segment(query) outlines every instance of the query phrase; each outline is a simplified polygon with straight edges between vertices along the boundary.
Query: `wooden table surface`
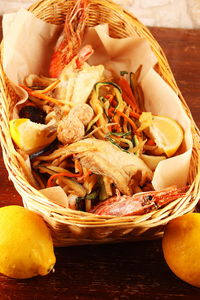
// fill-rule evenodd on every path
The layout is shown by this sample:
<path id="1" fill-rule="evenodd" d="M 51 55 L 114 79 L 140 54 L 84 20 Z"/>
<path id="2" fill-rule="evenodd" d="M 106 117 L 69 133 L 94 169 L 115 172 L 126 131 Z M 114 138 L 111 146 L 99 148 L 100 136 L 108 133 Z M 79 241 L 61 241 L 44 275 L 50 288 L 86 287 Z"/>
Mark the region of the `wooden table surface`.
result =
<path id="1" fill-rule="evenodd" d="M 22 299 L 77 299 L 81 300 L 86 299 L 180 299 L 200 299 L 200 289 L 191 286 L 178 279 L 169 269 L 164 260 L 161 245 L 161 240 L 132 243 L 107 245 L 81 246 L 55 249 L 57 260 L 54 272 L 45 277 L 41 277 L 25 280 L 18 280 L 7 278 L 0 274 L 0 299 L 11 299 L 15 300 Z M 178 84 L 192 112 L 198 127 L 200 126 L 200 30 L 167 29 L 165 28 L 150 28 L 151 32 L 160 43 L 164 50 L 171 66 Z M 1 170 L 0 193 L 0 206 L 15 204 L 21 204 L 20 197 L 9 180 L 1 156 L 0 161 Z"/>

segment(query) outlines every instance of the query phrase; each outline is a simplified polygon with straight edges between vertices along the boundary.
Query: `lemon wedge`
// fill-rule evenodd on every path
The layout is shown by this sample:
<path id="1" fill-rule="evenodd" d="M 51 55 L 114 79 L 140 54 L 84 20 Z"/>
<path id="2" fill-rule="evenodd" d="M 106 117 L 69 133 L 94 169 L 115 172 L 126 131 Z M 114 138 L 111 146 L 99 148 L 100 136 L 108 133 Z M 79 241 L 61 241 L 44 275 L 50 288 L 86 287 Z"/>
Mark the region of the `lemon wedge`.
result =
<path id="1" fill-rule="evenodd" d="M 10 121 L 9 123 L 11 136 L 13 140 L 18 147 L 23 150 L 28 154 L 31 154 L 36 152 L 40 150 L 50 144 L 56 138 L 57 134 L 55 126 L 51 125 L 40 124 L 33 122 L 29 119 L 22 118 L 20 119 L 15 119 Z"/>
<path id="2" fill-rule="evenodd" d="M 165 154 L 169 157 L 173 156 L 178 149 L 182 142 L 184 137 L 183 130 L 179 123 L 172 119 L 168 117 L 160 116 L 153 116 L 151 125 L 150 125 L 149 129 L 149 133 L 150 135 L 154 140 L 158 147 L 158 148 L 162 149 Z"/>

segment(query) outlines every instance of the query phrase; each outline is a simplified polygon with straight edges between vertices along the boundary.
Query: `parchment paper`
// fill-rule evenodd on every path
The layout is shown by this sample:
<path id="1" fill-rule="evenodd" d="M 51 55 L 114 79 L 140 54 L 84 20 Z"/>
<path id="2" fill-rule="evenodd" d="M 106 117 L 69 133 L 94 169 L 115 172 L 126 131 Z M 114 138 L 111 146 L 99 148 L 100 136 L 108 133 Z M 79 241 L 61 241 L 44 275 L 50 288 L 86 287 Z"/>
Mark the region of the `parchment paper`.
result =
<path id="1" fill-rule="evenodd" d="M 4 42 L 3 65 L 5 71 L 10 80 L 17 84 L 21 84 L 26 76 L 30 74 L 38 74 L 42 72 L 44 76 L 48 74 L 49 61 L 53 51 L 53 48 L 58 37 L 61 27 L 46 23 L 38 19 L 31 13 L 22 8 L 17 13 L 5 14 L 3 17 L 3 38 Z"/>
<path id="2" fill-rule="evenodd" d="M 180 155 L 170 158 L 160 162 L 154 173 L 153 182 L 154 189 L 161 189 L 174 184 L 181 186 L 186 184 L 190 162 L 193 142 L 192 139 L 190 119 L 187 116 L 181 104 L 180 100 L 173 90 L 167 84 L 153 69 L 157 61 L 156 57 L 145 39 L 132 37 L 121 39 L 114 39 L 109 36 L 109 28 L 107 24 L 102 24 L 92 28 L 88 29 L 85 36 L 83 44 L 91 44 L 95 51 L 94 55 L 90 58 L 88 62 L 95 65 L 102 64 L 112 69 L 117 73 L 123 70 L 134 72 L 141 63 L 143 67 L 140 78 L 145 98 L 145 109 L 155 114 L 172 117 L 182 125 L 185 133 L 184 142 L 186 147 L 185 152 Z M 4 15 L 3 22 L 3 32 L 4 46 L 3 65 L 6 73 L 10 80 L 16 85 L 23 82 L 24 77 L 32 73 L 46 75 L 54 45 L 61 28 L 58 26 L 46 23 L 38 19 L 29 12 L 23 9 L 16 13 Z M 23 91 L 22 98 L 25 95 Z"/>

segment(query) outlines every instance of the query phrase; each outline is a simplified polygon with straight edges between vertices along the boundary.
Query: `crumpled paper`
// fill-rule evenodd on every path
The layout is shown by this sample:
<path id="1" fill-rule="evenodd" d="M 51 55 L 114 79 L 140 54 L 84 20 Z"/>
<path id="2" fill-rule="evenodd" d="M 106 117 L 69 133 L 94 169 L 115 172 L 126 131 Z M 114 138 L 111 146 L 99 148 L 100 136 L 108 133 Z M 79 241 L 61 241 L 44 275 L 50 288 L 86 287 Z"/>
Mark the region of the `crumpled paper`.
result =
<path id="1" fill-rule="evenodd" d="M 179 122 L 184 130 L 184 139 L 185 149 L 184 153 L 160 162 L 155 171 L 152 182 L 155 189 L 158 190 L 175 184 L 179 187 L 186 184 L 190 163 L 193 143 L 191 131 L 191 123 L 183 107 L 179 98 L 169 85 L 165 82 L 153 68 L 157 62 L 157 59 L 146 40 L 142 38 L 131 37 L 120 39 L 109 37 L 109 24 L 102 24 L 88 29 L 84 38 L 83 45 L 87 44 L 91 44 L 94 49 L 94 55 L 87 61 L 94 65 L 103 64 L 117 73 L 123 70 L 130 72 L 134 72 L 142 63 L 142 71 L 140 77 L 140 81 L 143 91 L 145 99 L 145 107 L 146 111 L 150 111 L 154 114 L 167 116 L 172 118 Z M 24 9 L 21 9 L 18 13 L 4 15 L 3 22 L 3 38 L 4 42 L 3 65 L 5 71 L 9 79 L 16 85 L 23 83 L 24 77 L 33 73 L 35 74 L 48 75 L 48 68 L 55 43 L 61 30 L 61 26 L 52 25 L 37 18 L 32 14 Z M 24 100 L 27 96 L 26 92 L 18 87 L 19 93 Z"/>

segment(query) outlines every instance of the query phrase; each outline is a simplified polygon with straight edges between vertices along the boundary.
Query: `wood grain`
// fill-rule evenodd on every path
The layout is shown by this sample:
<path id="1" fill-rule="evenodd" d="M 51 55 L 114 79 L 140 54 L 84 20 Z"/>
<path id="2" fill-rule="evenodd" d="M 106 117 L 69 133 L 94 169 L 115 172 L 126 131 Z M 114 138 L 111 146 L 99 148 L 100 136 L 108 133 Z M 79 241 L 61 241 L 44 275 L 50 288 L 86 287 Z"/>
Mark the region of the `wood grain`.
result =
<path id="1" fill-rule="evenodd" d="M 178 85 L 185 99 L 191 110 L 194 120 L 200 129 L 200 119 L 199 115 L 200 105 L 200 61 L 199 57 L 200 49 L 200 31 L 198 30 L 172 29 L 170 28 L 150 28 L 152 33 L 160 44 L 164 51 L 166 55 Z"/>
<path id="2" fill-rule="evenodd" d="M 183 299 L 200 299 L 200 289 L 191 286 L 178 279 L 170 270 L 166 264 L 163 257 L 161 244 L 161 240 L 122 244 L 85 246 L 62 248 L 55 249 L 57 260 L 55 268 L 55 272 L 43 277 L 38 277 L 28 280 L 15 280 L 0 275 L 0 299 L 12 299 L 16 300 L 27 299 L 77 299 L 81 300 L 94 299 L 170 299 L 174 300 Z M 162 28 L 150 28 L 150 30 L 163 48 L 173 71 L 179 87 L 183 94 L 193 114 L 195 120 L 200 128 L 200 63 L 199 59 L 200 47 L 200 31 L 196 30 L 170 29 Z M 1 173 L 0 190 L 0 206 L 15 204 L 21 204 L 21 199 L 10 182 L 1 157 L 0 158 Z"/>

